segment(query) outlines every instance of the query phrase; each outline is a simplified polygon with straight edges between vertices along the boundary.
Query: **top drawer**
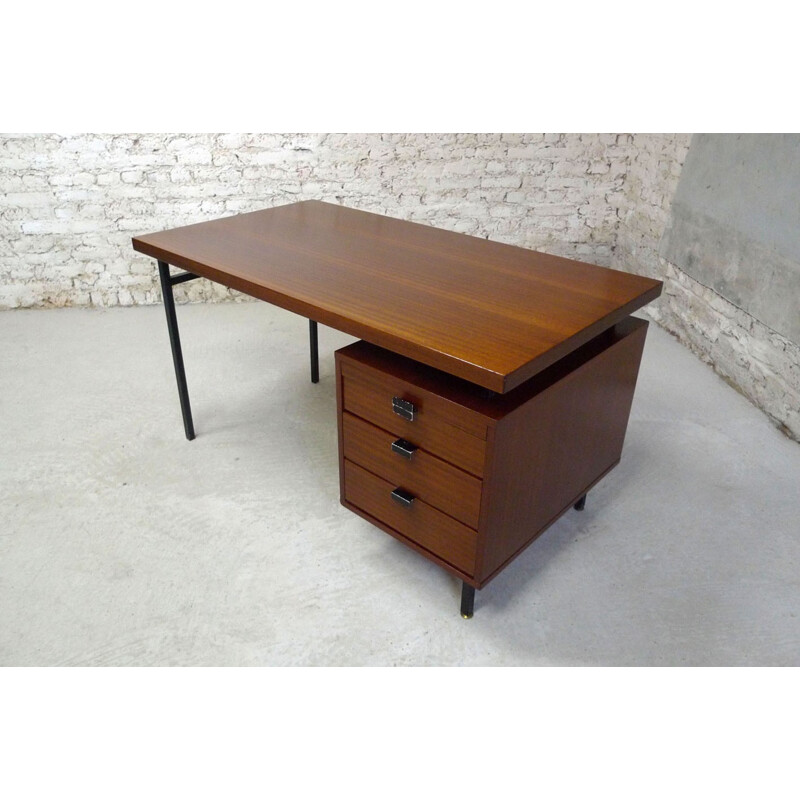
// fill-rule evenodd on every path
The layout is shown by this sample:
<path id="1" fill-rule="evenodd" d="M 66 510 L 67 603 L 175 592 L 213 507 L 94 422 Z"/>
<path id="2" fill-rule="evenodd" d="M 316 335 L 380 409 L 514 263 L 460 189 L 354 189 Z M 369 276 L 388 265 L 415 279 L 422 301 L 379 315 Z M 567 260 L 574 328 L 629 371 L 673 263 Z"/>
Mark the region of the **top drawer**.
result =
<path id="1" fill-rule="evenodd" d="M 473 411 L 395 376 L 344 358 L 341 360 L 343 409 L 352 413 L 479 477 L 483 476 L 487 426 L 487 422 Z M 413 404 L 413 422 L 395 411 L 394 398 Z"/>

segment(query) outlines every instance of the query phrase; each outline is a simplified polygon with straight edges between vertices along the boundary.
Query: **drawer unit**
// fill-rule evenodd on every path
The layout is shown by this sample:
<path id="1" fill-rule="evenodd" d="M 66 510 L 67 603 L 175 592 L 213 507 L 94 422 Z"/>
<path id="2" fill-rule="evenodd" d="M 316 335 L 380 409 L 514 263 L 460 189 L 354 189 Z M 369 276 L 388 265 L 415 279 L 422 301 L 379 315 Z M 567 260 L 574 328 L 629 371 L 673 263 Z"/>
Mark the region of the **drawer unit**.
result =
<path id="1" fill-rule="evenodd" d="M 365 342 L 357 342 L 336 352 L 341 500 L 343 505 L 461 578 L 470 591 L 484 586 L 573 505 L 581 509 L 586 492 L 619 462 L 647 328 L 646 321 L 629 317 L 508 393 L 497 394 Z"/>

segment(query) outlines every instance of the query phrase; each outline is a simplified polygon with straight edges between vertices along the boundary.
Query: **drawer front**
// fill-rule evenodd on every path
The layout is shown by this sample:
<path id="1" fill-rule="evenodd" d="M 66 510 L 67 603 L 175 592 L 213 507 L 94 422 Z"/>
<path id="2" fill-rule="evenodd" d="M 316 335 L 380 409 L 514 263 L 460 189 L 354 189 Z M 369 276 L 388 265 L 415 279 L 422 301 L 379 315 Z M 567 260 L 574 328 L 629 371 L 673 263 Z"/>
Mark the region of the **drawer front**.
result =
<path id="1" fill-rule="evenodd" d="M 399 504 L 390 496 L 395 486 L 345 459 L 344 465 L 345 477 L 345 499 L 360 509 L 468 575 L 474 575 L 477 533 L 417 498 L 407 507 Z"/>
<path id="2" fill-rule="evenodd" d="M 480 477 L 484 468 L 486 425 L 477 424 L 469 415 L 461 416 L 466 409 L 392 376 L 362 367 L 354 368 L 345 361 L 342 366 L 343 384 L 343 408 L 387 431 L 397 438 L 404 438 L 460 468 Z M 414 420 L 409 421 L 394 411 L 392 400 L 396 397 L 411 402 L 414 407 Z"/>
<path id="3" fill-rule="evenodd" d="M 473 528 L 478 528 L 482 482 L 473 476 L 430 454 L 421 448 L 414 451 L 410 459 L 392 450 L 392 442 L 399 441 L 397 437 L 345 411 L 343 417 L 343 438 L 344 457 L 374 473 L 396 486 L 400 486 L 428 504 L 437 508 Z M 411 439 L 410 444 L 417 444 Z"/>

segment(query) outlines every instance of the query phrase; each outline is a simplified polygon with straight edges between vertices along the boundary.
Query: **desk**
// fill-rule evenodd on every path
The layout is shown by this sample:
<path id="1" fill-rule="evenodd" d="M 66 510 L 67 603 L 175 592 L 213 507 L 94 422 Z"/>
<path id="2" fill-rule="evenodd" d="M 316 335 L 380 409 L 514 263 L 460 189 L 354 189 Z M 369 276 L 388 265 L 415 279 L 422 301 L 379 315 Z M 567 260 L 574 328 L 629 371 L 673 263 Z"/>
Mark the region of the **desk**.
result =
<path id="1" fill-rule="evenodd" d="M 337 355 L 342 503 L 463 579 L 462 614 L 471 616 L 473 595 L 570 506 L 583 507 L 586 491 L 619 460 L 647 324 L 629 318 L 632 313 L 660 295 L 660 281 L 512 246 L 317 201 L 308 201 L 135 237 L 133 248 L 158 260 L 186 436 L 195 437 L 172 293 L 173 284 L 201 276 L 309 318 L 312 382 L 317 382 L 317 322 L 363 339 L 359 346 Z M 473 555 L 454 560 L 446 546 L 440 551 L 421 533 L 412 537 L 386 521 L 395 511 L 376 515 L 346 496 L 347 474 L 360 494 L 380 492 L 385 476 L 344 455 L 347 430 L 351 443 L 394 430 L 384 419 L 347 410 L 343 387 L 350 380 L 347 398 L 359 403 L 355 388 L 402 386 L 417 402 L 392 393 L 390 411 L 401 421 L 405 402 L 414 421 L 431 431 L 413 464 L 428 461 L 443 477 L 449 465 L 461 471 L 440 479 L 445 486 L 472 477 L 494 487 L 490 496 L 482 490 L 471 500 L 480 509 L 468 528 L 476 541 L 467 548 Z M 563 490 L 541 488 L 553 500 L 531 535 L 511 533 L 522 524 L 519 509 L 530 509 L 520 479 L 555 470 Z M 445 538 L 463 508 L 452 514 L 412 496 L 408 504 L 418 516 L 436 520 Z M 491 440 L 470 463 L 460 449 L 449 455 L 448 444 L 466 425 L 478 439 Z M 545 455 L 526 467 L 513 442 L 525 441 Z M 551 431 L 560 431 L 559 440 L 532 433 L 544 413 L 550 415 Z M 411 493 L 398 486 L 392 496 L 400 508 Z M 504 506 L 501 534 L 491 511 Z M 580 418 L 580 436 L 569 433 L 571 419 Z M 187 271 L 171 276 L 168 264 Z M 599 447 L 603 458 L 590 457 Z M 589 472 L 579 466 L 591 461 Z M 596 419 L 596 431 L 586 429 Z"/>

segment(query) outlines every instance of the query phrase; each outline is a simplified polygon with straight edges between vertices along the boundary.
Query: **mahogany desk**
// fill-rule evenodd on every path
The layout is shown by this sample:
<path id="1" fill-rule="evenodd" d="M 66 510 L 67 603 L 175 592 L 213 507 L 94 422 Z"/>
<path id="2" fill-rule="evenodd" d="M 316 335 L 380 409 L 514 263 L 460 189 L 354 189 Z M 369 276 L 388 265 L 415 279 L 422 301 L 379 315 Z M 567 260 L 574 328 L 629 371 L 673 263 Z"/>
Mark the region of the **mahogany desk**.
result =
<path id="1" fill-rule="evenodd" d="M 317 327 L 318 321 L 364 340 L 336 353 L 342 503 L 463 580 L 462 615 L 471 616 L 475 590 L 486 584 L 568 508 L 583 508 L 586 492 L 619 461 L 647 325 L 629 315 L 660 295 L 660 281 L 525 249 L 317 201 L 306 201 L 133 238 L 133 248 L 158 260 L 186 437 L 194 434 L 171 286 L 198 277 L 205 277 L 309 318 L 312 382 L 318 382 Z M 168 264 L 187 270 L 172 276 Z"/>

